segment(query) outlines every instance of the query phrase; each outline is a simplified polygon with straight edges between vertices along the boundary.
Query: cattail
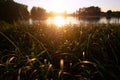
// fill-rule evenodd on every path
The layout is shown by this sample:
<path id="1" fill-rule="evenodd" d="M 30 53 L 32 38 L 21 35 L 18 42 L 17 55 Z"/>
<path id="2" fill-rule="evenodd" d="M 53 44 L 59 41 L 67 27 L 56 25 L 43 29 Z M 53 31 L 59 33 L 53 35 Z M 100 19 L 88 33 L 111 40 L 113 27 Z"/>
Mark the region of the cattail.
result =
<path id="1" fill-rule="evenodd" d="M 60 61 L 60 69 L 63 70 L 64 66 L 64 60 L 62 58 Z"/>
<path id="2" fill-rule="evenodd" d="M 47 62 L 47 59 L 44 59 L 44 64 L 48 63 Z"/>
<path id="3" fill-rule="evenodd" d="M 18 71 L 18 75 L 17 80 L 20 80 L 20 76 L 22 68 L 21 70 L 21 67 Z"/>
<path id="4" fill-rule="evenodd" d="M 83 60 L 85 60 L 85 52 L 83 52 Z"/>
<path id="5" fill-rule="evenodd" d="M 70 61 L 70 66 L 71 68 L 72 64 Z"/>

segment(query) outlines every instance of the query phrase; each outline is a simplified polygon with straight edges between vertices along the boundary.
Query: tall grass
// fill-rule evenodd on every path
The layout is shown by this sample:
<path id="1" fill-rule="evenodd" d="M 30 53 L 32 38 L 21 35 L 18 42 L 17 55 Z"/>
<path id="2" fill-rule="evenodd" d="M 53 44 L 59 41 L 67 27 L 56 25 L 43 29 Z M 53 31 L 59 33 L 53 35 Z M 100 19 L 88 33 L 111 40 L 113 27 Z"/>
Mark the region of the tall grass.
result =
<path id="1" fill-rule="evenodd" d="M 53 80 L 107 80 L 112 79 L 119 80 L 120 72 L 120 52 L 120 25 L 102 24 L 99 25 L 95 24 L 82 24 L 78 26 L 66 25 L 62 27 L 58 27 L 54 25 L 39 24 L 35 24 L 31 25 L 17 23 L 9 24 L 4 22 L 0 22 L 0 80 Z"/>

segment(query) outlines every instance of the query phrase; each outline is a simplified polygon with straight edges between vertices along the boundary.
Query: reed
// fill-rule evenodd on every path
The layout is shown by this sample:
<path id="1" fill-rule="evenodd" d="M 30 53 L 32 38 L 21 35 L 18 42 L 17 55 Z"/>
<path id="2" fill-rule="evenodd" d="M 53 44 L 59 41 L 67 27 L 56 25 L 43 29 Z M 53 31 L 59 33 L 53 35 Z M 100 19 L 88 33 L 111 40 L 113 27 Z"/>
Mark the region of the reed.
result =
<path id="1" fill-rule="evenodd" d="M 41 24 L 34 24 L 30 25 L 18 23 L 9 24 L 1 21 L 0 24 L 0 80 L 32 80 L 58 80 L 56 79 L 65 80 L 80 80 L 78 79 L 85 80 L 108 80 L 110 79 L 119 80 L 120 76 L 120 61 L 119 63 L 120 55 L 120 25 L 110 24 L 82 24 L 78 26 L 74 25 L 66 25 L 62 27 L 58 27 L 54 25 L 48 25 L 40 23 Z"/>

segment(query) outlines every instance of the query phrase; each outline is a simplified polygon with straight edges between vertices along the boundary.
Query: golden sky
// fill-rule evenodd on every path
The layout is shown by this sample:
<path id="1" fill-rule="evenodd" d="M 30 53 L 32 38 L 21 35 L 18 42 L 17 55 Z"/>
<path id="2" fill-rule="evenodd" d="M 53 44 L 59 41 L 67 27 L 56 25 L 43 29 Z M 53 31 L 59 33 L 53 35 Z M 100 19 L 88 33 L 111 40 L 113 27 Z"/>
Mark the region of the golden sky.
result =
<path id="1" fill-rule="evenodd" d="M 114 11 L 115 11 L 119 10 L 120 12 L 120 0 L 14 0 L 14 1 L 28 5 L 29 9 L 30 10 L 33 6 L 37 6 L 41 7 L 45 9 L 49 12 L 50 11 L 58 12 L 62 12 L 67 11 L 69 13 L 73 12 L 78 9 L 84 7 L 94 6 L 98 6 L 103 9 L 102 10 L 102 11 L 106 11 L 110 9 Z"/>

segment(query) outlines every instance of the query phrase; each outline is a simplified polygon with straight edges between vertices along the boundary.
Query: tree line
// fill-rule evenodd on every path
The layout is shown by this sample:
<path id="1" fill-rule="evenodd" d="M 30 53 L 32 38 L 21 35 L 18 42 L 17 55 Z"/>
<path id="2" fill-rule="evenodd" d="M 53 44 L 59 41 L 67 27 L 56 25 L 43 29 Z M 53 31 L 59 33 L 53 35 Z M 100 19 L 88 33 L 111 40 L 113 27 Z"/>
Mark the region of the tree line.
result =
<path id="1" fill-rule="evenodd" d="M 113 17 L 120 17 L 120 11 L 114 11 L 108 10 L 106 13 L 106 15 L 108 18 Z"/>
<path id="2" fill-rule="evenodd" d="M 89 6 L 91 7 L 88 7 L 84 8 L 86 7 L 82 8 L 78 8 L 80 9 L 76 11 L 76 15 L 79 16 L 85 16 L 83 17 L 88 16 L 100 16 L 101 10 L 99 7 Z"/>
<path id="3" fill-rule="evenodd" d="M 31 18 L 34 20 L 36 20 L 45 19 L 48 15 L 48 14 L 45 9 L 38 7 L 32 7 L 31 11 L 29 12 L 27 8 L 29 7 L 26 5 L 22 5 L 24 4 L 17 3 L 12 0 L 0 0 L 0 20 L 11 21 L 19 20 L 23 20 Z M 72 16 L 83 17 L 87 17 L 91 16 L 96 17 L 94 16 L 98 17 L 102 16 L 111 17 L 120 17 L 120 11 L 115 11 L 117 12 L 109 10 L 106 12 L 102 12 L 100 7 L 91 6 L 89 7 L 80 8 L 72 14 L 70 15 Z M 49 13 L 49 17 L 50 16 L 54 14 Z M 67 16 L 67 12 L 65 12 L 66 14 Z"/>
<path id="4" fill-rule="evenodd" d="M 16 3 L 12 0 L 1 0 L 0 3 L 0 19 L 3 20 L 9 21 L 13 20 L 24 19 L 28 19 L 29 17 L 29 13 L 27 9 L 27 6 L 22 4 Z"/>
<path id="5" fill-rule="evenodd" d="M 31 17 L 33 19 L 41 19 L 45 18 L 46 14 L 46 10 L 42 8 L 38 7 L 33 7 L 29 13 L 28 8 L 28 6 L 26 5 L 22 5 L 24 4 L 17 3 L 12 0 L 0 0 L 0 20 L 11 21 L 22 20 L 26 20 L 30 18 Z"/>
<path id="6" fill-rule="evenodd" d="M 95 17 L 104 16 L 108 18 L 111 17 L 118 17 L 119 19 L 120 15 L 120 11 L 115 11 L 109 10 L 106 12 L 102 12 L 100 7 L 96 6 L 98 7 L 92 6 L 88 7 L 80 8 L 74 13 L 75 16 L 84 17 L 91 17 L 91 16 Z"/>

